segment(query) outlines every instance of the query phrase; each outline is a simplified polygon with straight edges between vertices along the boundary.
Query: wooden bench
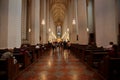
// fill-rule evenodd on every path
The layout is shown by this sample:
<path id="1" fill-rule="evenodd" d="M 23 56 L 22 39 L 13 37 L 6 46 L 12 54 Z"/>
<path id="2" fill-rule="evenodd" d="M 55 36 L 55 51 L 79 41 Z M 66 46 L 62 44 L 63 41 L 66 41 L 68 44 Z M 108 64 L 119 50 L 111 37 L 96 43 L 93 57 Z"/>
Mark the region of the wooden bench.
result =
<path id="1" fill-rule="evenodd" d="M 85 49 L 87 45 L 83 45 L 75 44 L 71 44 L 71 46 L 70 50 L 72 51 L 73 55 L 74 55 L 78 58 L 81 59 L 82 57 L 83 52 Z"/>
<path id="2" fill-rule="evenodd" d="M 107 80 L 120 80 L 120 58 L 114 58 L 107 56 L 105 57 L 104 58 L 101 62 L 100 66 L 99 71 Z"/>
<path id="3" fill-rule="evenodd" d="M 30 53 L 32 57 L 32 62 L 37 61 L 39 55 L 38 54 L 37 52 L 36 54 L 35 47 L 33 44 L 31 47 L 30 45 Z"/>
<path id="4" fill-rule="evenodd" d="M 102 48 L 95 48 L 93 49 L 84 49 L 83 53 L 82 54 L 82 59 L 83 61 L 87 61 L 88 58 L 92 53 L 97 52 L 108 52 Z"/>
<path id="5" fill-rule="evenodd" d="M 3 80 L 14 80 L 16 77 L 19 71 L 19 69 L 17 68 L 19 68 L 18 64 L 14 64 L 14 59 L 13 58 L 10 58 L 6 59 L 0 59 L 0 79 Z"/>
<path id="6" fill-rule="evenodd" d="M 22 67 L 21 68 L 23 69 L 27 67 L 27 66 L 31 64 L 31 56 L 30 55 L 26 53 L 22 53 L 20 50 L 22 49 L 18 48 L 15 48 L 13 51 L 13 55 L 14 55 L 18 62 Z"/>
<path id="7" fill-rule="evenodd" d="M 1 58 L 2 54 L 8 51 L 8 49 L 0 49 L 0 56 Z"/>
<path id="8" fill-rule="evenodd" d="M 87 61 L 86 62 L 91 66 L 95 68 L 98 68 L 99 66 L 99 64 L 104 57 L 108 55 L 108 52 L 106 51 L 101 51 L 103 50 L 99 51 L 92 51 L 88 54 Z"/>
<path id="9" fill-rule="evenodd" d="M 18 62 L 22 67 L 20 68 L 24 68 L 23 69 L 27 67 L 27 66 L 31 64 L 31 60 L 29 55 L 27 54 L 14 53 L 13 55 L 14 55 Z"/>

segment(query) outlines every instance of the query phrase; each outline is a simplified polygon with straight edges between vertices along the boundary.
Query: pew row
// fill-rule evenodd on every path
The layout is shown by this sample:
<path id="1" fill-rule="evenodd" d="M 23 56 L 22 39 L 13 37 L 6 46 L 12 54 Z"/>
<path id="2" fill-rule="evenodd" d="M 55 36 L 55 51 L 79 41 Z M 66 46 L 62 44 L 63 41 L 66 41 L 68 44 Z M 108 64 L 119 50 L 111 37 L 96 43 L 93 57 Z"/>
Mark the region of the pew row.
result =
<path id="1" fill-rule="evenodd" d="M 3 80 L 14 80 L 16 78 L 19 71 L 19 65 L 18 64 L 14 64 L 14 59 L 13 58 L 10 58 L 6 59 L 0 59 L 0 79 Z"/>
<path id="2" fill-rule="evenodd" d="M 104 57 L 108 55 L 108 52 L 106 51 L 90 51 L 92 52 L 88 52 L 90 53 L 88 54 L 86 62 L 91 66 L 95 68 L 99 68 L 99 63 L 101 62 Z"/>
<path id="3" fill-rule="evenodd" d="M 14 55 L 18 62 L 20 66 L 20 67 L 24 69 L 25 68 L 31 64 L 31 57 L 27 54 L 14 53 L 13 55 Z"/>
<path id="4" fill-rule="evenodd" d="M 107 80 L 120 80 L 120 58 L 115 58 L 107 56 L 105 57 L 103 57 L 105 58 L 101 61 L 99 71 L 106 79 Z"/>

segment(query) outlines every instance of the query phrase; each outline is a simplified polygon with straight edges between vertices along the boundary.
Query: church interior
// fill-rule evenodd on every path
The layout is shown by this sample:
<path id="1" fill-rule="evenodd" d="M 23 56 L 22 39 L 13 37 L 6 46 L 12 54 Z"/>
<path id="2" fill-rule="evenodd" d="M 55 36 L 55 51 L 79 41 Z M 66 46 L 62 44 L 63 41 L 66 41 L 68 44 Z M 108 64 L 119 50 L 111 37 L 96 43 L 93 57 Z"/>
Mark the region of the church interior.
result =
<path id="1" fill-rule="evenodd" d="M 120 80 L 120 0 L 0 0 L 0 80 L 65 80 L 69 79 L 70 80 Z"/>

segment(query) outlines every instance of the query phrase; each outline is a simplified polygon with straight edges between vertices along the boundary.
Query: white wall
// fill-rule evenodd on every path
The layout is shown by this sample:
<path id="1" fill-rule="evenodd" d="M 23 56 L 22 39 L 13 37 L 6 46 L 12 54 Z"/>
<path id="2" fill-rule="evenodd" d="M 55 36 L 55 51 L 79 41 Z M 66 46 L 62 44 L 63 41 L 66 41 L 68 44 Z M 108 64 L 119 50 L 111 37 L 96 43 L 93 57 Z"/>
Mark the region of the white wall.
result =
<path id="1" fill-rule="evenodd" d="M 117 28 L 116 24 L 117 26 L 116 21 L 116 13 L 115 9 L 116 11 L 115 7 L 116 9 L 115 5 L 116 7 L 115 2 L 115 0 L 95 0 L 95 6 L 94 4 L 95 10 L 95 26 L 96 36 L 96 40 L 97 46 L 104 46 L 108 45 L 109 42 L 112 41 L 115 43 L 117 43 Z"/>

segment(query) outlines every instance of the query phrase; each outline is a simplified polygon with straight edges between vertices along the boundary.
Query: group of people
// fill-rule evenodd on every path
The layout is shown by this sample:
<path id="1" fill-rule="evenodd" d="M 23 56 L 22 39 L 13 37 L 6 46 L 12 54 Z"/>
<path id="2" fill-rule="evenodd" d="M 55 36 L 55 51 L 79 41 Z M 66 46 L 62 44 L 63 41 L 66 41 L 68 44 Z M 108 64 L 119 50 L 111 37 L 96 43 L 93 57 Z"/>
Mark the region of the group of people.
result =
<path id="1" fill-rule="evenodd" d="M 57 48 L 58 46 L 60 48 L 61 47 L 65 49 L 70 49 L 71 44 L 70 41 L 66 41 L 68 42 L 65 41 L 63 42 L 52 42 L 52 46 L 53 50 Z"/>
<path id="2" fill-rule="evenodd" d="M 52 42 L 52 44 L 53 52 L 58 46 L 59 48 L 63 45 L 62 44 L 61 42 Z"/>

